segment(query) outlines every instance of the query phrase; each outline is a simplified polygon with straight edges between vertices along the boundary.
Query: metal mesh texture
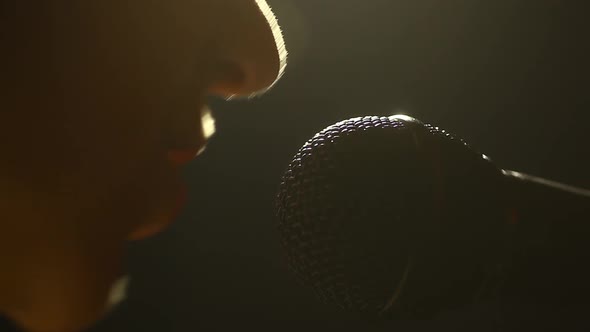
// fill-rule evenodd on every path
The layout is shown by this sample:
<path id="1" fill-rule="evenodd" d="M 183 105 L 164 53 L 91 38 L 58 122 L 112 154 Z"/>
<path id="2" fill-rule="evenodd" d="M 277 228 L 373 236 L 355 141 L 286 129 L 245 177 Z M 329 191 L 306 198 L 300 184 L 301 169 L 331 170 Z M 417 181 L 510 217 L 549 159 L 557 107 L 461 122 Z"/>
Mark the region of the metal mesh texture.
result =
<path id="1" fill-rule="evenodd" d="M 465 143 L 442 130 L 405 116 L 383 117 L 375 116 L 349 119 L 330 126 L 318 133 L 303 146 L 294 157 L 282 179 L 277 200 L 280 235 L 290 268 L 325 301 L 346 309 L 369 314 L 380 313 L 400 286 L 404 273 L 412 263 L 408 281 L 404 284 L 403 295 L 392 308 L 411 315 L 430 314 L 438 308 L 454 301 L 449 297 L 470 296 L 476 292 L 485 276 L 487 262 L 473 264 L 478 258 L 495 256 L 492 251 L 498 216 L 491 212 L 480 218 L 481 211 L 491 211 L 491 205 L 499 203 L 494 194 L 499 172 L 488 159 L 470 149 Z"/>

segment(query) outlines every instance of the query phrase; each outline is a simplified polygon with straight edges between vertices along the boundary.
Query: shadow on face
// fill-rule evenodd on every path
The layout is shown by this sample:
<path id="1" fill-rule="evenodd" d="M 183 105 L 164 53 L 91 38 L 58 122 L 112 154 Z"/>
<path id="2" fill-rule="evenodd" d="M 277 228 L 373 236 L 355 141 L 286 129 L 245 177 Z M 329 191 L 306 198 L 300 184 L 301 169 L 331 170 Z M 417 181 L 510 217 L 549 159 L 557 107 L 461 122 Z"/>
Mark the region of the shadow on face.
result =
<path id="1" fill-rule="evenodd" d="M 3 113 L 2 130 L 8 138 L 2 141 L 0 209 L 2 220 L 0 247 L 5 272 L 0 277 L 0 310 L 32 331 L 74 331 L 93 322 L 105 312 L 108 292 L 113 282 L 124 273 L 121 261 L 124 243 L 135 233 L 135 238 L 151 235 L 173 220 L 183 186 L 179 179 L 179 167 L 203 149 L 212 132 L 211 119 L 203 101 L 208 94 L 249 95 L 270 86 L 283 70 L 285 54 L 278 28 L 270 29 L 274 19 L 263 1 L 180 0 L 148 3 L 137 0 L 119 1 L 56 2 L 32 5 L 21 3 L 2 3 L 1 37 L 7 51 L 0 56 L 3 75 L 0 85 Z"/>

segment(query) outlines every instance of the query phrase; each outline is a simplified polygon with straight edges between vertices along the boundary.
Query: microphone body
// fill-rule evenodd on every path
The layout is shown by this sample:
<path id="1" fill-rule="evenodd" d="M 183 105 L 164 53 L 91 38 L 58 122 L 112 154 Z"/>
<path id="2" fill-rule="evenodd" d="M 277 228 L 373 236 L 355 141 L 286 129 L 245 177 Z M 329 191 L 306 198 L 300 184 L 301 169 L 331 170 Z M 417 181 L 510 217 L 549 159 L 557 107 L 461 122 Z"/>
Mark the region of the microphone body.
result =
<path id="1" fill-rule="evenodd" d="M 299 150 L 282 179 L 277 201 L 281 240 L 291 269 L 325 301 L 367 316 L 429 318 L 442 311 L 500 297 L 515 297 L 532 301 L 551 300 L 578 301 L 590 294 L 588 258 L 590 254 L 589 191 L 498 168 L 489 158 L 471 149 L 466 143 L 440 129 L 406 116 L 368 117 L 349 119 L 330 126 L 317 134 Z"/>
<path id="2" fill-rule="evenodd" d="M 574 304 L 585 302 L 590 294 L 590 236 L 590 191 L 573 187 L 552 181 L 512 171 L 502 171 L 511 185 L 506 194 L 510 205 L 514 207 L 512 219 L 515 224 L 512 240 L 511 270 L 503 290 L 505 296 L 516 297 L 530 301 L 549 301 Z"/>

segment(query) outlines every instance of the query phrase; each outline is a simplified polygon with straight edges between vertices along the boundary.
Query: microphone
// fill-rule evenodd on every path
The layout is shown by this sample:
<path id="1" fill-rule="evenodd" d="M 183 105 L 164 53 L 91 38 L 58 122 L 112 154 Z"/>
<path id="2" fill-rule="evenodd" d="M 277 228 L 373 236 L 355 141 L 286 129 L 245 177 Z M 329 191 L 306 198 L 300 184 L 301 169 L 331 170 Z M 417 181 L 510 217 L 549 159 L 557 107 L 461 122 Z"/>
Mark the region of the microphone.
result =
<path id="1" fill-rule="evenodd" d="M 587 266 L 590 254 L 589 191 L 497 167 L 488 157 L 472 149 L 462 140 L 438 128 L 405 115 L 361 117 L 350 119 L 331 125 L 314 136 L 295 155 L 282 179 L 277 198 L 278 229 L 289 267 L 325 301 L 368 317 L 427 319 L 443 312 L 481 302 L 512 298 L 528 301 L 584 301 L 590 293 L 590 275 Z"/>

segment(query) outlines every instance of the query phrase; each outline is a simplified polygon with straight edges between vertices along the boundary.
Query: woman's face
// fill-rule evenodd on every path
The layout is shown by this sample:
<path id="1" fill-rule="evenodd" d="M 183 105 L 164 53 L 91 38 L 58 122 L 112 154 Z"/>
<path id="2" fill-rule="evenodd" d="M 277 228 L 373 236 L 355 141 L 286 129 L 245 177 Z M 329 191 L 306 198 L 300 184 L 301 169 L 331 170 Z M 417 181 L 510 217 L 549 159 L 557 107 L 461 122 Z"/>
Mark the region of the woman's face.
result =
<path id="1" fill-rule="evenodd" d="M 204 102 L 208 95 L 248 95 L 262 91 L 272 85 L 283 70 L 285 54 L 282 38 L 263 0 L 177 0 L 155 1 L 130 0 L 70 2 L 55 1 L 43 8 L 28 8 L 17 4 L 8 9 L 1 37 L 13 50 L 3 57 L 2 71 L 8 73 L 2 83 L 4 123 L 2 130 L 10 138 L 2 142 L 0 208 L 0 258 L 4 269 L 0 277 L 0 311 L 32 331 L 75 331 L 93 322 L 105 312 L 107 296 L 114 281 L 123 274 L 121 260 L 124 242 L 154 235 L 174 218 L 185 192 L 178 175 L 180 167 L 202 151 L 214 129 L 212 118 Z"/>

